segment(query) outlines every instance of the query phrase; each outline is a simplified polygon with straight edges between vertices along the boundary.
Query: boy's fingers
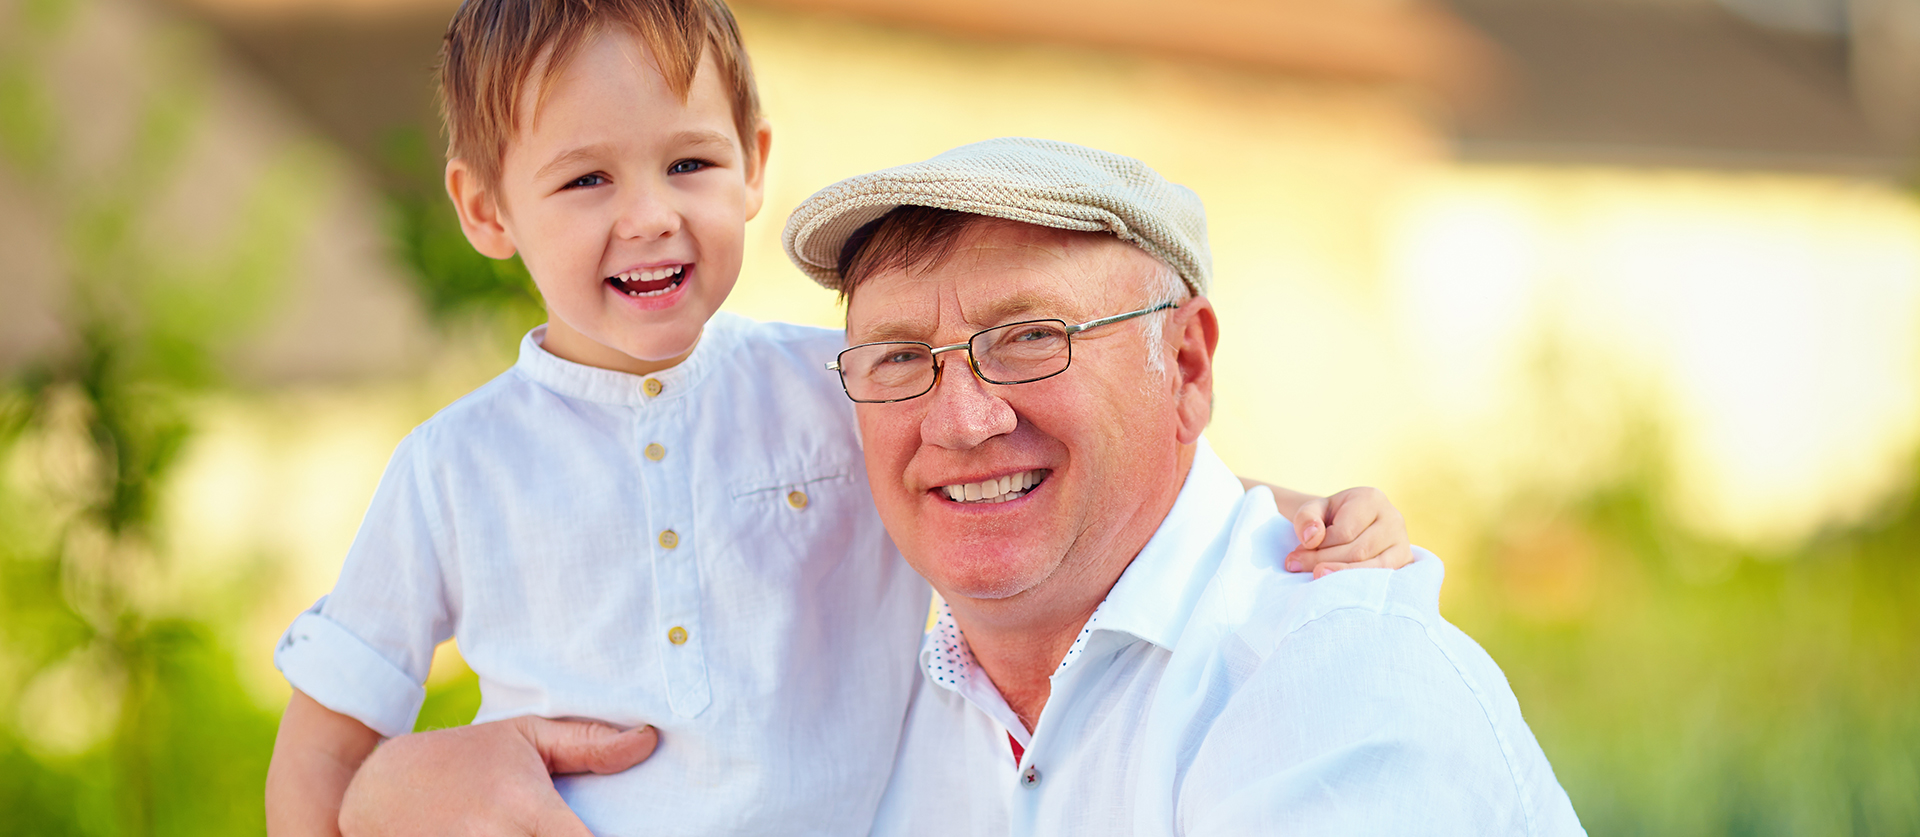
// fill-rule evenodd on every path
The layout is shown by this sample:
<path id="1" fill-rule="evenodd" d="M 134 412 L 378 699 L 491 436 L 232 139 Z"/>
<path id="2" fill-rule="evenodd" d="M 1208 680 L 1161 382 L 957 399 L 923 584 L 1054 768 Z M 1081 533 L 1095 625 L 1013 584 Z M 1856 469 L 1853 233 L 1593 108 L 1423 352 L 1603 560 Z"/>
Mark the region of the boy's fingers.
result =
<path id="1" fill-rule="evenodd" d="M 1329 501 L 1323 497 L 1303 504 L 1295 513 L 1292 519 L 1297 539 L 1303 549 L 1312 549 L 1321 546 L 1326 533 L 1325 521 L 1329 507 Z"/>
<path id="2" fill-rule="evenodd" d="M 1369 487 L 1359 487 L 1340 492 L 1329 498 L 1330 516 L 1326 545 L 1338 545 L 1352 542 L 1358 536 L 1374 527 L 1392 507 L 1386 500 L 1384 493 Z"/>
<path id="3" fill-rule="evenodd" d="M 1381 562 L 1381 566 L 1391 569 L 1399 569 L 1411 563 L 1412 559 L 1410 546 L 1404 543 L 1397 543 L 1391 546 L 1375 559 Z"/>
<path id="4" fill-rule="evenodd" d="M 1353 569 L 1370 568 L 1391 568 L 1382 557 L 1363 561 L 1347 562 L 1326 562 L 1315 566 L 1313 574 L 1316 579 L 1324 577 L 1335 572 Z"/>
<path id="5" fill-rule="evenodd" d="M 550 773 L 556 774 L 577 773 L 607 774 L 621 772 L 647 759 L 658 745 L 658 732 L 650 726 L 624 730 L 600 722 L 555 720 L 533 717 L 516 718 L 517 726 L 539 752 Z"/>
<path id="6" fill-rule="evenodd" d="M 1289 568 L 1299 565 L 1294 571 L 1305 571 L 1327 563 L 1354 563 L 1375 557 L 1382 549 L 1374 543 L 1378 539 L 1370 529 L 1357 539 L 1312 550 L 1303 549 L 1297 550 L 1289 555 Z"/>

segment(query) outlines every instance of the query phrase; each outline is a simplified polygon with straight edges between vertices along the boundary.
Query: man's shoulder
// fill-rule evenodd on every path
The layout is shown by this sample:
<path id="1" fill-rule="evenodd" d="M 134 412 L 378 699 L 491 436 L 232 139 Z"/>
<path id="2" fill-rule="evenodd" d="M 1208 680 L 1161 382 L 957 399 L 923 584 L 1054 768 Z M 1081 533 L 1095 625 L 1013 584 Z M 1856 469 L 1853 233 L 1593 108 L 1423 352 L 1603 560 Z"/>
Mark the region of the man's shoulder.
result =
<path id="1" fill-rule="evenodd" d="M 1339 788 L 1370 810 L 1341 806 L 1302 806 L 1301 810 L 1332 817 L 1333 830 L 1404 822 L 1393 815 L 1394 798 L 1428 799 L 1428 813 L 1406 810 L 1410 823 L 1421 817 L 1508 833 L 1563 833 L 1544 824 L 1576 822 L 1501 670 L 1479 645 L 1440 616 L 1437 599 L 1445 568 L 1434 555 L 1416 547 L 1416 561 L 1401 570 L 1348 570 L 1315 581 L 1278 569 L 1270 558 L 1240 545 L 1248 533 L 1235 532 L 1236 539 L 1175 652 L 1168 674 L 1175 688 L 1206 697 L 1187 704 L 1182 724 L 1200 733 L 1182 746 L 1191 756 L 1181 806 L 1188 817 L 1235 806 L 1234 793 L 1286 793 L 1316 786 Z"/>

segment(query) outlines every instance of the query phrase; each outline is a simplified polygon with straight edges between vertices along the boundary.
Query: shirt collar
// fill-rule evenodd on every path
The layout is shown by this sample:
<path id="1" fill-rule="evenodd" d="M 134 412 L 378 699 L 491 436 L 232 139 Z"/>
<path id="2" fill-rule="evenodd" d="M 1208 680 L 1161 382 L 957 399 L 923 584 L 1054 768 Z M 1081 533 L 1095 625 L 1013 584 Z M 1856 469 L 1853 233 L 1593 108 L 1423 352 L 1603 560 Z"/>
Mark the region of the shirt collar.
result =
<path id="1" fill-rule="evenodd" d="M 1244 487 L 1202 437 L 1196 445 L 1193 463 L 1176 501 L 1153 537 L 1129 565 L 1096 610 L 1060 666 L 1064 670 L 1076 659 L 1090 637 L 1101 631 L 1124 633 L 1169 650 L 1177 643 L 1199 597 L 1214 573 L 1209 570 L 1222 556 L 1231 523 L 1246 493 Z"/>
<path id="2" fill-rule="evenodd" d="M 1169 650 L 1176 643 L 1212 573 L 1201 571 L 1221 556 L 1231 521 L 1246 491 L 1203 437 L 1197 444 L 1193 463 L 1176 501 L 1159 528 L 1093 613 L 1059 667 L 1063 671 L 1079 657 L 1091 635 L 1101 631 L 1125 633 Z M 984 676 L 974 677 L 975 659 L 944 602 L 936 620 L 922 642 L 921 663 L 926 676 L 936 684 L 981 702 L 986 691 L 999 696 Z"/>
<path id="3" fill-rule="evenodd" d="M 693 351 L 685 361 L 673 367 L 645 376 L 588 366 L 563 359 L 545 350 L 543 344 L 547 326 L 543 324 L 531 330 L 522 339 L 515 369 L 531 381 L 562 396 L 600 403 L 635 406 L 685 397 L 727 355 L 739 338 L 743 321 L 738 316 L 720 312 L 707 322 Z M 660 383 L 657 395 L 648 395 L 646 381 L 652 379 Z"/>

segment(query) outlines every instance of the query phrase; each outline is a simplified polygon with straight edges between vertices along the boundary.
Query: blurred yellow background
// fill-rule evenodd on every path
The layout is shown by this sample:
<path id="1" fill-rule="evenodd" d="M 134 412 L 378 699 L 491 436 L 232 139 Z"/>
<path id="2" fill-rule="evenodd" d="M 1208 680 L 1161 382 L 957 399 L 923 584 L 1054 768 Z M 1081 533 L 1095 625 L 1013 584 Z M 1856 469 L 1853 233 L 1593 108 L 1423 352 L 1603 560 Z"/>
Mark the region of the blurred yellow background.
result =
<path id="1" fill-rule="evenodd" d="M 750 316 L 837 326 L 835 301 L 788 265 L 778 241 L 787 210 L 831 181 L 998 135 L 1046 136 L 1137 156 L 1207 201 L 1223 330 L 1213 443 L 1240 473 L 1315 492 L 1378 484 L 1405 510 L 1414 539 L 1449 561 L 1444 611 L 1501 661 L 1581 817 L 1593 834 L 1920 834 L 1920 511 L 1913 498 L 1920 413 L 1920 208 L 1913 189 L 1920 16 L 1911 0 L 1475 0 L 1450 6 L 1401 0 L 1056 3 L 1026 15 L 1013 3 L 743 0 L 738 11 L 775 135 L 767 208 L 749 227 L 745 271 L 727 308 Z M 410 427 L 510 363 L 516 334 L 540 316 L 519 274 L 466 253 L 438 194 L 429 71 L 450 4 L 441 0 L 182 0 L 0 0 L 0 476 L 0 809 L 18 812 L 0 833 L 246 833 L 259 830 L 260 780 L 286 686 L 271 666 L 272 643 L 291 618 L 329 588 L 390 450 Z M 450 647 L 437 663 L 424 724 L 462 723 L 474 709 L 473 682 Z"/>

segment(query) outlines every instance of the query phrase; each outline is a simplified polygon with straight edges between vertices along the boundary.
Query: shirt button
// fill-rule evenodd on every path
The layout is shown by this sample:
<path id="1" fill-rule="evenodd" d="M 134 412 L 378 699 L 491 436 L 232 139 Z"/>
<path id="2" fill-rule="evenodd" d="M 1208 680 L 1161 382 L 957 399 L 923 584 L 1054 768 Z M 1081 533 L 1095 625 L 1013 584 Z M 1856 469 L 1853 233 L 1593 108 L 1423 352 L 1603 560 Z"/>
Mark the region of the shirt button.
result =
<path id="1" fill-rule="evenodd" d="M 649 460 L 656 461 L 662 460 L 666 452 L 665 448 L 661 445 L 657 443 L 650 443 L 644 449 L 644 454 Z"/>
<path id="2" fill-rule="evenodd" d="M 650 397 L 654 397 L 660 395 L 664 388 L 664 384 L 659 380 L 655 378 L 647 378 L 643 383 L 643 391 Z"/>
<path id="3" fill-rule="evenodd" d="M 788 494 L 786 499 L 790 506 L 796 510 L 803 509 L 808 505 L 809 499 L 807 495 L 803 492 L 796 490 Z"/>
<path id="4" fill-rule="evenodd" d="M 667 635 L 670 642 L 674 645 L 683 645 L 689 638 L 688 633 L 682 626 L 674 626 L 669 630 Z"/>
<path id="5" fill-rule="evenodd" d="M 673 549 L 677 547 L 679 540 L 677 534 L 672 530 L 663 530 L 658 537 L 658 542 L 660 546 L 666 549 Z"/>
<path id="6" fill-rule="evenodd" d="M 1022 787 L 1031 788 L 1036 787 L 1040 780 L 1040 773 L 1035 766 L 1029 765 L 1021 774 L 1021 781 Z"/>

